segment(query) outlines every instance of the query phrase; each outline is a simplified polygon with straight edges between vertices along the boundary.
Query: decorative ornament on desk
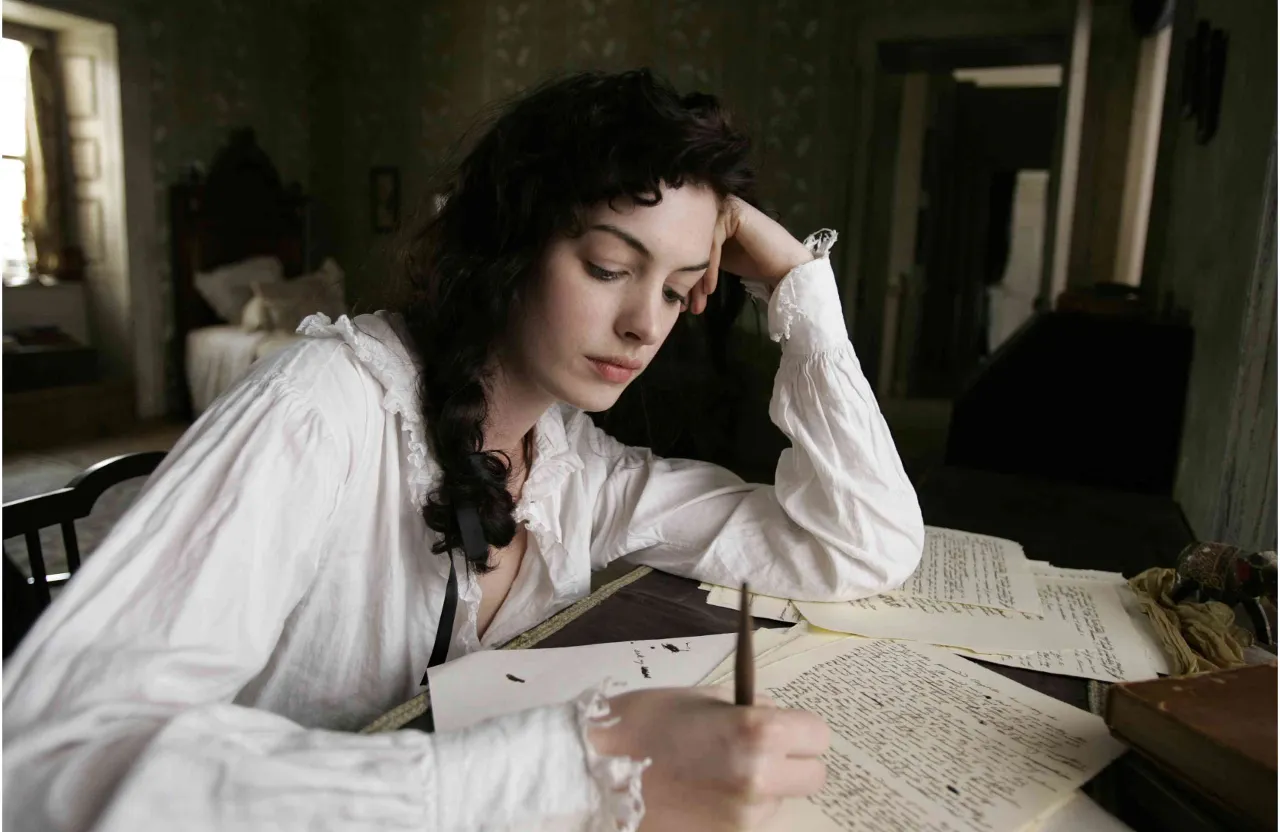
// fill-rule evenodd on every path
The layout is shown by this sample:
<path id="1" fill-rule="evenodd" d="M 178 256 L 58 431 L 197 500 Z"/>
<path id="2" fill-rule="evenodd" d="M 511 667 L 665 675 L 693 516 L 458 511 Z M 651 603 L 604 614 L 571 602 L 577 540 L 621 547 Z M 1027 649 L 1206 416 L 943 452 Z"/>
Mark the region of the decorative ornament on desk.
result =
<path id="1" fill-rule="evenodd" d="M 1255 636 L 1260 644 L 1271 646 L 1276 644 L 1274 631 L 1260 600 L 1265 597 L 1275 604 L 1277 596 L 1277 555 L 1275 551 L 1250 552 L 1222 543 L 1197 542 L 1188 546 L 1179 554 L 1176 564 L 1177 582 L 1171 594 L 1174 603 L 1189 599 L 1200 601 L 1217 600 L 1233 608 L 1238 604 L 1243 606 L 1253 624 Z"/>

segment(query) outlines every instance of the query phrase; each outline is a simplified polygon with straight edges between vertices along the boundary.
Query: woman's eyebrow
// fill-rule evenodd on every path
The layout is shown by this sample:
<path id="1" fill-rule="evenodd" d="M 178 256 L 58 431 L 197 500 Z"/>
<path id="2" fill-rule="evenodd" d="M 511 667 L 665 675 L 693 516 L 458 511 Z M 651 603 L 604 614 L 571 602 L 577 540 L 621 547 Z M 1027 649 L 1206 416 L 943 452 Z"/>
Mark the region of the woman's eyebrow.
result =
<path id="1" fill-rule="evenodd" d="M 648 248 L 638 239 L 624 230 L 612 224 L 599 224 L 591 226 L 588 230 L 598 230 L 613 234 L 637 252 L 646 259 L 652 260 L 652 255 Z M 705 270 L 709 267 L 709 260 L 698 264 L 679 268 L 674 271 L 680 272 L 697 272 Z"/>

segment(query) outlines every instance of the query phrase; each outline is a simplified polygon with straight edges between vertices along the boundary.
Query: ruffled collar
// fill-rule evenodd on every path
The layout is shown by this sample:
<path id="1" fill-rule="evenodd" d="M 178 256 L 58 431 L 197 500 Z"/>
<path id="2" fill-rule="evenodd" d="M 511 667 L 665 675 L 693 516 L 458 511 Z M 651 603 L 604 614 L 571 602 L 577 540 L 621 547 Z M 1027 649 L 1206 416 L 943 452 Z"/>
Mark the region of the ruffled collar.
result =
<path id="1" fill-rule="evenodd" d="M 419 362 L 406 345 L 410 341 L 399 315 L 383 312 L 351 318 L 345 315 L 334 321 L 320 314 L 305 318 L 297 332 L 312 337 L 341 339 L 383 387 L 382 409 L 396 416 L 407 439 L 408 449 L 405 479 L 413 505 L 420 510 L 442 475 L 430 446 L 418 396 Z M 551 528 L 548 498 L 559 490 L 566 478 L 585 465 L 580 455 L 570 447 L 566 433 L 566 420 L 571 410 L 567 405 L 550 406 L 535 425 L 535 457 L 513 517 L 531 530 L 548 565 L 558 602 L 570 591 L 569 560 Z M 457 637 L 465 654 L 482 649 L 476 626 L 481 590 L 471 570 L 466 570 L 459 585 L 465 618 Z M 448 568 L 446 559 L 436 561 L 442 579 Z"/>
<path id="2" fill-rule="evenodd" d="M 303 336 L 340 339 L 351 347 L 357 358 L 383 387 L 384 395 L 381 403 L 384 410 L 397 416 L 408 443 L 406 482 L 413 505 L 421 509 L 438 482 L 441 472 L 431 451 L 418 393 L 419 362 L 406 345 L 410 341 L 400 315 L 382 311 L 353 318 L 344 315 L 333 321 L 321 313 L 304 319 L 297 330 Z M 583 467 L 583 460 L 571 448 L 566 435 L 566 405 L 554 405 L 540 417 L 535 430 L 535 457 L 516 513 L 517 519 L 537 522 L 529 510 L 559 489 L 564 479 Z"/>

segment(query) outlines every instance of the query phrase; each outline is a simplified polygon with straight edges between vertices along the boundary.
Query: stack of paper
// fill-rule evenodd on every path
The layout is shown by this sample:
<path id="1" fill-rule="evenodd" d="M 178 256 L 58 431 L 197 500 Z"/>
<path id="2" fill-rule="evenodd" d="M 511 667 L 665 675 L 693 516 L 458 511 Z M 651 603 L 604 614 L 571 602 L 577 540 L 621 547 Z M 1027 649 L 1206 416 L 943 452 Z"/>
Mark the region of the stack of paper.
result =
<path id="1" fill-rule="evenodd" d="M 782 706 L 804 708 L 823 715 L 832 730 L 832 745 L 826 756 L 828 781 L 821 793 L 809 799 L 787 801 L 767 830 L 917 830 L 1121 830 L 1126 829 L 1076 790 L 1122 752 L 1101 719 L 1022 686 L 933 646 L 858 638 L 820 632 L 802 624 L 785 632 L 759 631 L 756 643 L 756 685 Z M 732 658 L 710 672 L 703 684 L 732 684 Z"/>
<path id="2" fill-rule="evenodd" d="M 900 590 L 848 603 L 814 603 L 754 595 L 750 606 L 754 615 L 792 622 L 801 617 L 819 628 L 867 637 L 928 643 L 994 663 L 1106 681 L 1137 681 L 1168 673 L 1168 665 L 1151 628 L 1123 577 L 1117 573 L 1062 569 L 1027 559 L 1018 543 L 987 536 L 928 527 L 921 566 Z M 731 588 L 709 587 L 708 603 L 737 609 L 739 593 Z"/>
<path id="3" fill-rule="evenodd" d="M 978 534 L 927 526 L 925 545 L 920 566 L 894 595 L 994 608 L 1041 615 L 1042 609 L 1035 582 L 1021 546 L 1012 541 Z"/>
<path id="4" fill-rule="evenodd" d="M 789 623 L 799 623 L 802 618 L 793 601 L 754 593 L 749 593 L 750 608 L 754 616 Z M 738 609 L 740 590 L 703 583 L 699 587 L 709 591 L 707 603 L 716 606 Z"/>
<path id="5" fill-rule="evenodd" d="M 1076 790 L 1123 751 L 1100 718 L 1050 698 L 933 646 L 860 638 L 820 631 L 804 623 L 785 630 L 758 630 L 753 638 L 757 689 L 782 706 L 808 709 L 822 716 L 831 728 L 831 747 L 825 756 L 828 783 L 816 796 L 786 801 L 766 830 L 875 830 L 1077 832 L 1126 829 Z M 437 731 L 457 730 L 486 719 L 540 705 L 565 701 L 603 683 L 610 694 L 642 688 L 678 685 L 732 685 L 735 634 L 685 639 L 625 642 L 565 648 L 478 652 L 430 669 L 429 685 Z"/>
<path id="6" fill-rule="evenodd" d="M 1132 681 L 1150 679 L 1169 672 L 1168 662 L 1151 627 L 1123 576 L 1113 573 L 1061 569 L 1042 562 L 1032 562 L 1032 568 L 1036 575 L 1047 616 L 1067 623 L 1090 644 L 1087 648 L 1061 651 L 1044 650 L 1022 653 L 976 655 L 979 660 L 1040 671 L 1107 681 Z"/>

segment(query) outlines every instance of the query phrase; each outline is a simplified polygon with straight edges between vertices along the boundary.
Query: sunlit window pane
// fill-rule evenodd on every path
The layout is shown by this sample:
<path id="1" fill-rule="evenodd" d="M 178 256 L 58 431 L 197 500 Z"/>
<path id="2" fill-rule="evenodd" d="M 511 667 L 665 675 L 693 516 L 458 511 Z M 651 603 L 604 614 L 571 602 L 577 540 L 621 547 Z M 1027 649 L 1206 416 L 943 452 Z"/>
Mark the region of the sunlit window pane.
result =
<path id="1" fill-rule="evenodd" d="M 26 152 L 25 116 L 28 81 L 28 47 L 22 42 L 4 38 L 0 43 L 0 127 L 0 153 L 6 156 L 24 156 Z"/>
<path id="2" fill-rule="evenodd" d="M 23 161 L 14 159 L 2 159 L 0 163 L 0 258 L 3 262 L 4 277 L 9 280 L 20 279 L 27 274 L 27 253 L 25 249 L 23 203 L 25 195 L 25 175 Z"/>
<path id="3" fill-rule="evenodd" d="M 25 209 L 26 183 L 25 179 L 26 127 L 28 48 L 23 42 L 4 38 L 0 43 L 0 150 L 6 158 L 0 161 L 0 262 L 5 283 L 22 282 L 28 276 L 28 256 L 25 231 Z"/>

